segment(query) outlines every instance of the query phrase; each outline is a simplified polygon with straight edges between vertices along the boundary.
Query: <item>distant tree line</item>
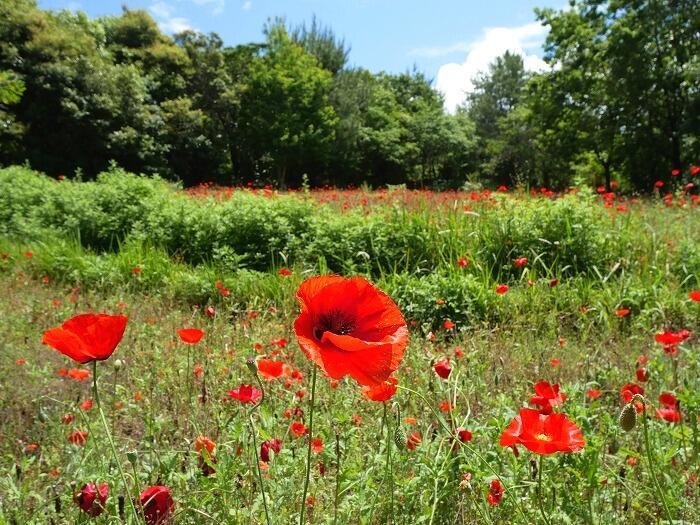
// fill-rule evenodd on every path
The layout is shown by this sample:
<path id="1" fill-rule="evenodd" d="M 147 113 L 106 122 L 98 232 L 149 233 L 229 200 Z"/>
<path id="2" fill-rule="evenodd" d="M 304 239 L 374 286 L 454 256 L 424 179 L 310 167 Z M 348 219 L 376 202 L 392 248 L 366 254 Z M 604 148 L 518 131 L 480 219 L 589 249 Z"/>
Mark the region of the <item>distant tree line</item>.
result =
<path id="1" fill-rule="evenodd" d="M 573 0 L 568 10 L 538 10 L 537 17 L 549 27 L 544 56 L 553 69 L 544 73 L 527 73 L 521 57 L 506 52 L 481 75 L 463 107 L 451 115 L 443 110 L 443 99 L 423 74 L 414 70 L 401 74 L 377 73 L 348 65 L 349 46 L 317 21 L 291 28 L 278 18 L 265 25 L 263 42 L 227 47 L 217 35 L 186 31 L 169 38 L 145 11 L 124 8 L 122 15 L 90 19 L 82 12 L 40 10 L 34 0 L 4 0 L 0 5 L 0 164 L 25 163 L 50 174 L 93 176 L 114 161 L 128 170 L 182 180 L 186 186 L 208 181 L 228 184 L 255 181 L 283 186 L 405 183 L 411 186 L 456 187 L 469 182 L 485 184 L 567 186 L 577 175 L 597 184 L 619 179 L 644 190 L 653 181 L 668 178 L 671 169 L 685 170 L 700 157 L 700 3 L 694 0 Z"/>

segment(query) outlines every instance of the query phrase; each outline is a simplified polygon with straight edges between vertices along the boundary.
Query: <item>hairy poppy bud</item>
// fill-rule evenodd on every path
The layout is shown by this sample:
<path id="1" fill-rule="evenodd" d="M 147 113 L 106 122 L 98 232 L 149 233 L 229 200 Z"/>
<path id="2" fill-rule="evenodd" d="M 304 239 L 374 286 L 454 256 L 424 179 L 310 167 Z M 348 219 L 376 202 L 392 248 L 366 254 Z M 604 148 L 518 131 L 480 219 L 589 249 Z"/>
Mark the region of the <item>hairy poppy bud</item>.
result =
<path id="1" fill-rule="evenodd" d="M 258 371 L 257 365 L 256 361 L 254 357 L 250 357 L 246 360 L 246 364 L 249 370 L 255 375 L 257 375 Z"/>
<path id="2" fill-rule="evenodd" d="M 120 359 L 116 359 L 113 365 L 116 370 L 120 370 L 124 366 L 124 362 Z"/>
<path id="3" fill-rule="evenodd" d="M 404 449 L 406 445 L 408 439 L 406 433 L 400 425 L 397 425 L 395 430 L 394 437 L 394 441 L 398 449 Z"/>
<path id="4" fill-rule="evenodd" d="M 129 462 L 133 465 L 135 465 L 137 460 L 137 453 L 134 451 L 128 451 L 126 455 Z"/>
<path id="5" fill-rule="evenodd" d="M 624 406 L 620 414 L 619 419 L 619 423 L 623 430 L 627 432 L 631 431 L 635 427 L 636 423 L 636 411 L 634 403 L 630 402 Z"/>

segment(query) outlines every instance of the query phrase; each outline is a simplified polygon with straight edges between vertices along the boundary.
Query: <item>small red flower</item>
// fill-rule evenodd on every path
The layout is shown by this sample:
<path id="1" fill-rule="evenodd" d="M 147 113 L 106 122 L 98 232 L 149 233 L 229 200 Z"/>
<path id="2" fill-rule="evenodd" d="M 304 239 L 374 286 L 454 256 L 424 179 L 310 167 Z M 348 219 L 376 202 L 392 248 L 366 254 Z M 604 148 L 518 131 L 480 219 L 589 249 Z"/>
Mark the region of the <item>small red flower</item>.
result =
<path id="1" fill-rule="evenodd" d="M 592 400 L 598 399 L 602 394 L 602 391 L 598 389 L 590 389 L 586 391 L 586 397 Z"/>
<path id="2" fill-rule="evenodd" d="M 408 436 L 406 446 L 408 450 L 414 450 L 422 441 L 421 433 L 415 432 L 413 433 L 412 433 Z"/>
<path id="3" fill-rule="evenodd" d="M 70 378 L 77 382 L 80 382 L 90 377 L 91 373 L 86 369 L 82 369 L 74 368 L 67 370 L 65 375 Z"/>
<path id="4" fill-rule="evenodd" d="M 656 409 L 656 416 L 670 423 L 679 423 L 681 419 L 681 415 L 678 409 L 678 403 L 676 397 L 671 393 L 666 392 L 659 395 L 659 401 L 663 407 Z"/>
<path id="5" fill-rule="evenodd" d="M 435 363 L 433 367 L 437 375 L 443 379 L 448 379 L 452 369 L 447 359 L 441 359 Z"/>
<path id="6" fill-rule="evenodd" d="M 553 407 L 563 404 L 567 397 L 565 393 L 561 392 L 558 384 L 551 384 L 546 381 L 541 381 L 534 385 L 535 394 L 537 394 L 529 399 L 529 403 L 541 406 L 540 407 L 540 413 L 545 414 L 551 414 Z"/>
<path id="7" fill-rule="evenodd" d="M 648 381 L 649 377 L 649 376 L 648 372 L 646 368 L 641 367 L 636 369 L 636 376 L 638 381 L 640 382 L 644 382 Z"/>
<path id="8" fill-rule="evenodd" d="M 299 344 L 307 357 L 317 365 L 332 379 L 340 379 L 347 374 L 364 386 L 370 386 L 387 380 L 398 367 L 408 341 L 408 328 L 398 308 L 393 301 L 364 278 L 358 277 L 348 279 L 337 276 L 320 276 L 308 279 L 301 284 L 296 295 L 301 304 L 301 312 L 294 325 Z"/>
<path id="9" fill-rule="evenodd" d="M 201 454 L 205 451 L 209 456 L 213 456 L 216 448 L 216 443 L 209 438 L 203 435 L 201 435 L 196 438 L 194 445 L 195 451 Z"/>
<path id="10" fill-rule="evenodd" d="M 313 452 L 315 453 L 319 453 L 323 451 L 323 442 L 321 438 L 317 437 L 312 439 L 311 440 L 311 447 Z"/>
<path id="11" fill-rule="evenodd" d="M 68 424 L 72 423 L 75 419 L 75 416 L 72 414 L 65 414 L 62 418 L 62 423 L 64 424 Z"/>
<path id="12" fill-rule="evenodd" d="M 269 381 L 273 380 L 280 377 L 283 373 L 284 364 L 280 361 L 276 361 L 268 359 L 262 359 L 257 362 L 258 371 L 262 377 Z"/>
<path id="13" fill-rule="evenodd" d="M 99 516 L 104 510 L 106 501 L 109 495 L 109 487 L 107 483 L 101 483 L 98 487 L 93 483 L 88 483 L 83 485 L 80 492 L 75 495 L 74 500 L 81 510 L 93 517 Z"/>
<path id="14" fill-rule="evenodd" d="M 458 438 L 460 442 L 465 443 L 470 442 L 473 438 L 472 432 L 466 429 L 462 428 L 458 428 L 456 432 Z"/>
<path id="15" fill-rule="evenodd" d="M 44 333 L 42 342 L 55 349 L 79 363 L 83 364 L 97 360 L 104 360 L 110 357 L 123 337 L 127 322 L 127 318 L 120 315 L 113 316 L 105 314 L 80 314 L 63 323 L 61 327 L 48 330 Z"/>
<path id="16" fill-rule="evenodd" d="M 664 186 L 664 182 L 662 181 L 656 181 L 654 184 L 655 188 L 659 189 L 663 187 Z"/>
<path id="17" fill-rule="evenodd" d="M 386 381 L 376 385 L 363 387 L 362 391 L 366 398 L 372 401 L 379 402 L 387 401 L 396 393 L 398 381 L 395 377 L 391 377 Z"/>
<path id="18" fill-rule="evenodd" d="M 620 308 L 622 309 L 616 309 L 615 311 L 615 315 L 619 317 L 627 317 L 630 313 L 630 309 L 624 308 Z"/>
<path id="19" fill-rule="evenodd" d="M 446 330 L 450 330 L 454 328 L 455 326 L 455 324 L 450 320 L 445 320 L 443 323 L 443 328 Z"/>
<path id="20" fill-rule="evenodd" d="M 579 428 L 562 413 L 542 414 L 536 410 L 522 407 L 517 415 L 506 430 L 501 434 L 500 443 L 502 447 L 509 447 L 519 444 L 537 454 L 546 455 L 558 452 L 574 452 L 583 449 L 585 442 Z"/>
<path id="21" fill-rule="evenodd" d="M 525 267 L 528 263 L 529 262 L 527 257 L 519 257 L 515 259 L 513 263 L 515 267 L 520 268 L 521 268 Z"/>
<path id="22" fill-rule="evenodd" d="M 68 435 L 68 441 L 72 444 L 80 446 L 84 445 L 88 437 L 88 431 L 83 431 L 75 430 Z"/>
<path id="23" fill-rule="evenodd" d="M 296 437 L 300 437 L 306 434 L 308 431 L 307 427 L 302 423 L 300 422 L 294 422 L 290 425 L 290 429 L 292 432 Z"/>
<path id="24" fill-rule="evenodd" d="M 278 272 L 279 275 L 285 277 L 292 275 L 292 271 L 287 268 L 281 268 Z"/>
<path id="25" fill-rule="evenodd" d="M 676 168 L 671 170 L 671 175 L 674 176 L 679 176 L 681 174 L 681 170 Z"/>
<path id="26" fill-rule="evenodd" d="M 170 522 L 175 505 L 169 488 L 164 486 L 153 486 L 146 489 L 141 493 L 139 498 L 142 508 L 145 520 L 147 525 L 165 525 Z"/>
<path id="27" fill-rule="evenodd" d="M 270 462 L 270 451 L 272 451 L 277 455 L 281 450 L 282 441 L 274 437 L 273 439 L 262 442 L 260 449 L 260 459 L 266 463 Z"/>
<path id="28" fill-rule="evenodd" d="M 700 290 L 696 290 L 689 293 L 688 296 L 692 301 L 700 303 Z"/>
<path id="29" fill-rule="evenodd" d="M 508 292 L 510 290 L 509 289 L 508 285 L 504 284 L 499 284 L 496 288 L 496 292 L 497 294 L 502 295 Z"/>
<path id="30" fill-rule="evenodd" d="M 629 403 L 632 399 L 635 394 L 644 395 L 644 388 L 636 384 L 632 383 L 629 383 L 620 388 L 620 392 L 624 403 Z"/>
<path id="31" fill-rule="evenodd" d="M 489 491 L 487 495 L 487 502 L 492 506 L 498 506 L 502 499 L 504 490 L 502 485 L 498 479 L 495 479 L 490 482 Z"/>
<path id="32" fill-rule="evenodd" d="M 204 332 L 202 330 L 194 328 L 186 328 L 178 330 L 178 334 L 182 342 L 186 344 L 195 344 L 199 342 L 202 338 L 204 336 Z"/>
<path id="33" fill-rule="evenodd" d="M 85 411 L 88 411 L 92 409 L 94 403 L 92 399 L 88 399 L 80 403 L 80 408 Z"/>
<path id="34" fill-rule="evenodd" d="M 242 403 L 255 403 L 262 397 L 262 392 L 258 389 L 250 385 L 241 384 L 238 388 L 228 391 L 227 394 L 230 398 L 236 399 Z"/>
<path id="35" fill-rule="evenodd" d="M 463 268 L 468 266 L 470 263 L 470 262 L 467 258 L 463 257 L 459 257 L 457 261 L 459 267 Z"/>
<path id="36" fill-rule="evenodd" d="M 678 351 L 677 346 L 682 343 L 692 335 L 688 330 L 682 330 L 678 332 L 673 332 L 665 331 L 662 333 L 655 334 L 655 341 L 658 343 L 663 345 L 664 352 L 668 355 L 676 355 Z"/>
<path id="37" fill-rule="evenodd" d="M 270 345 L 275 346 L 276 346 L 281 349 L 286 348 L 288 342 L 285 337 L 270 341 Z"/>
<path id="38" fill-rule="evenodd" d="M 216 314 L 215 308 L 212 306 L 208 306 L 205 310 L 206 315 L 210 318 L 214 318 Z"/>

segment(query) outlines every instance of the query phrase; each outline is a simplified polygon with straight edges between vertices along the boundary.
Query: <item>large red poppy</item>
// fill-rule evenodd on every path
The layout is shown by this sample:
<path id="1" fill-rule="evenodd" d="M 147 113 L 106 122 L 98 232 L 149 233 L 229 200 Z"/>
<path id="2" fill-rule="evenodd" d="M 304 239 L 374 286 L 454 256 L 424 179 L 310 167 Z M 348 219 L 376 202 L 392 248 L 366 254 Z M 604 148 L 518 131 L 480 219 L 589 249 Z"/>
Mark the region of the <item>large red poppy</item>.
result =
<path id="1" fill-rule="evenodd" d="M 119 315 L 114 316 L 105 314 L 80 314 L 63 323 L 61 327 L 48 330 L 44 333 L 42 342 L 55 349 L 79 363 L 84 364 L 92 361 L 108 359 L 122 339 L 127 323 L 127 317 Z"/>
<path id="2" fill-rule="evenodd" d="M 317 364 L 333 380 L 349 375 L 361 385 L 370 386 L 384 382 L 398 368 L 408 341 L 408 329 L 402 314 L 391 299 L 362 277 L 346 278 L 338 276 L 321 276 L 308 279 L 301 284 L 296 294 L 301 304 L 301 312 L 294 325 L 299 344 L 306 356 Z"/>
<path id="3" fill-rule="evenodd" d="M 507 429 L 501 435 L 500 444 L 506 448 L 518 444 L 523 445 L 529 450 L 537 454 L 546 455 L 558 452 L 573 452 L 583 449 L 585 442 L 580 429 L 562 413 L 545 415 L 536 410 L 527 408 L 521 408 L 518 416 L 514 418 Z"/>

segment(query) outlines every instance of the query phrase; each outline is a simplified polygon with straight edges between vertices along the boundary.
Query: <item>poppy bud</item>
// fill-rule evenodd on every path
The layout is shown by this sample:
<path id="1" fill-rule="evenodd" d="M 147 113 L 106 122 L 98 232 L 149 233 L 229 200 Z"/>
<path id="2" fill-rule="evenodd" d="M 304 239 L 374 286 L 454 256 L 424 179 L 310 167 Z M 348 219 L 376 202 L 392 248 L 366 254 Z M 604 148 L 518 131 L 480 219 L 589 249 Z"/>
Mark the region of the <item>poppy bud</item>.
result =
<path id="1" fill-rule="evenodd" d="M 119 370 L 124 367 L 124 362 L 120 359 L 115 359 L 113 367 L 114 365 L 115 370 Z"/>
<path id="2" fill-rule="evenodd" d="M 249 370 L 255 375 L 257 375 L 258 371 L 257 365 L 256 361 L 254 357 L 250 357 L 246 360 L 246 364 Z"/>
<path id="3" fill-rule="evenodd" d="M 394 435 L 394 439 L 397 449 L 401 450 L 405 448 L 408 439 L 406 433 L 400 425 L 397 425 L 395 431 Z"/>
<path id="4" fill-rule="evenodd" d="M 621 427 L 625 432 L 629 432 L 635 427 L 636 423 L 636 410 L 634 404 L 630 402 L 624 406 L 620 414 L 619 419 L 619 423 Z"/>
<path id="5" fill-rule="evenodd" d="M 134 451 L 128 451 L 126 455 L 129 462 L 133 465 L 135 465 L 137 460 L 137 453 Z"/>

